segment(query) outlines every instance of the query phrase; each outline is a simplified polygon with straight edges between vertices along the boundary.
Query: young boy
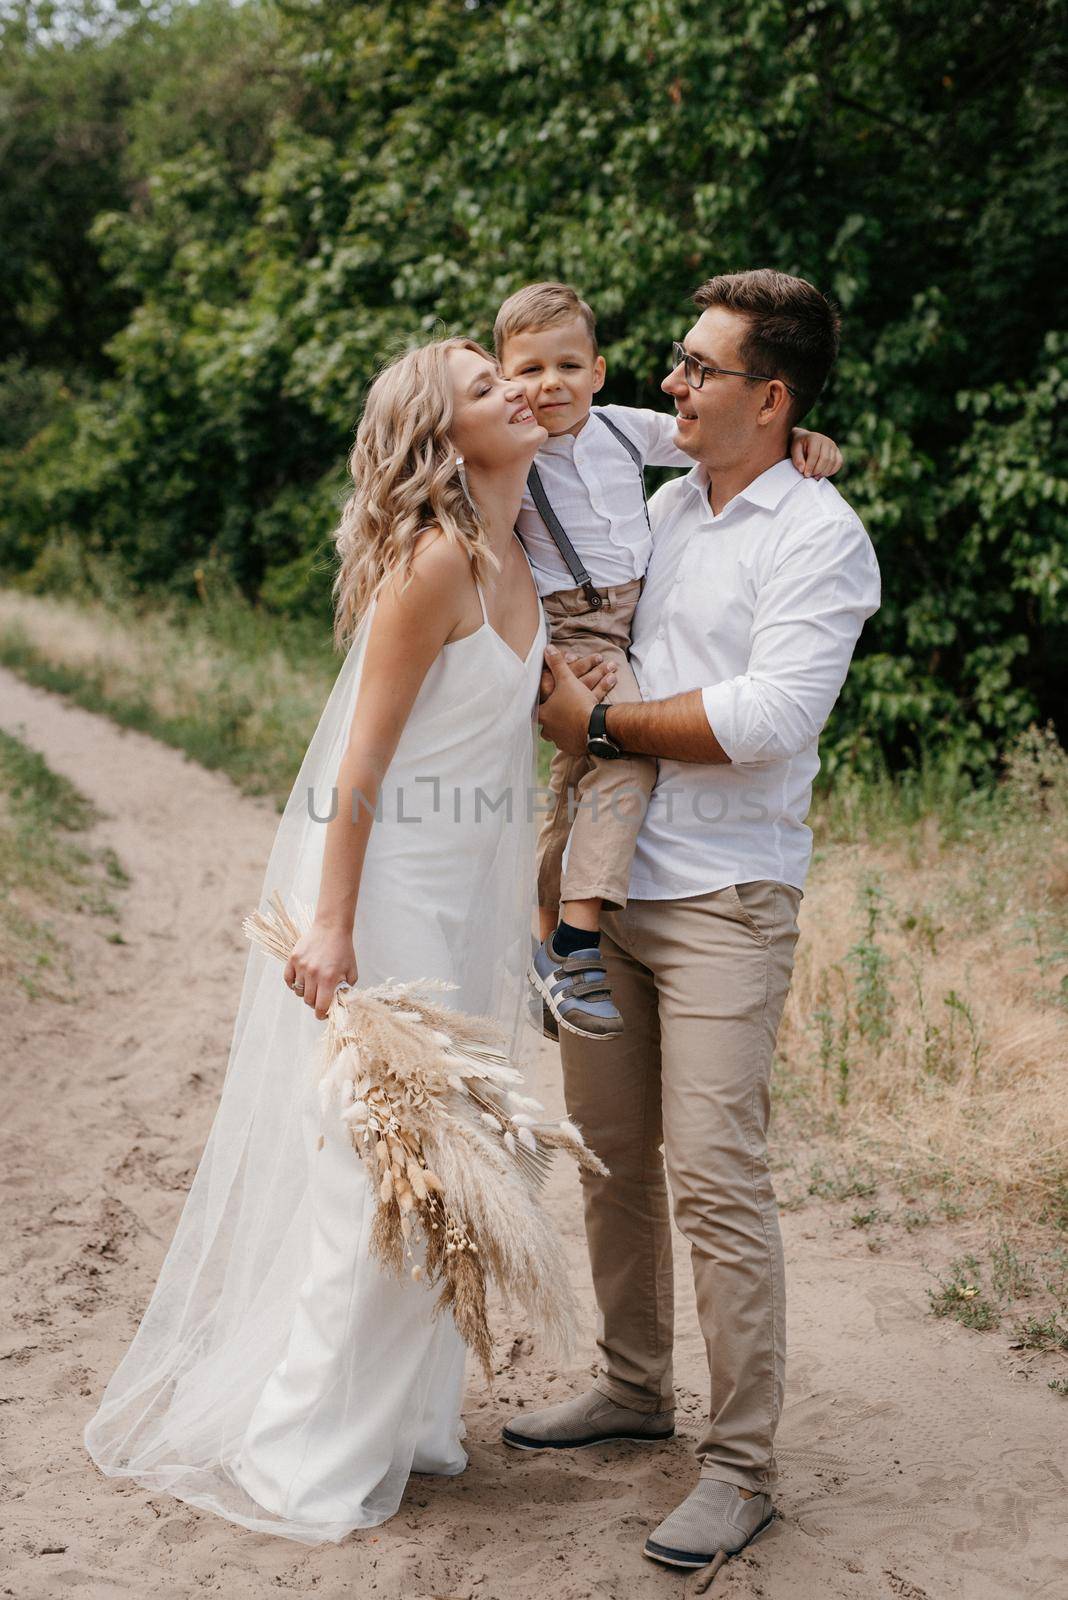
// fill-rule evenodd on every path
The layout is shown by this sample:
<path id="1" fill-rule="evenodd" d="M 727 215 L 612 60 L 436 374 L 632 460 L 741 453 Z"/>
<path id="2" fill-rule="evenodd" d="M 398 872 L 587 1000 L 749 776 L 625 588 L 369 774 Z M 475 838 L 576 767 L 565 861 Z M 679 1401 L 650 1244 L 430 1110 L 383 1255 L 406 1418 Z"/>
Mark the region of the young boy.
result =
<path id="1" fill-rule="evenodd" d="M 501 305 L 494 326 L 495 351 L 506 376 L 522 382 L 529 405 L 550 436 L 536 457 L 517 524 L 556 646 L 571 653 L 600 653 L 616 672 L 612 698 L 617 702 L 642 698 L 628 658 L 631 623 L 653 542 L 644 493 L 644 466 L 693 467 L 693 460 L 675 445 L 675 417 L 649 409 L 591 404 L 606 379 L 592 311 L 573 289 L 561 283 L 536 283 L 519 290 Z M 622 1032 L 623 1020 L 613 1003 L 599 949 L 601 908 L 625 906 L 633 851 L 658 770 L 654 757 L 618 756 L 610 738 L 598 738 L 594 712 L 594 756 L 554 754 L 550 771 L 551 802 L 538 839 L 538 892 L 541 943 L 533 955 L 529 978 L 544 1002 L 546 1031 L 555 1036 L 554 1023 L 587 1038 L 609 1038 Z M 794 428 L 790 454 L 798 470 L 817 476 L 839 470 L 838 449 L 823 436 Z"/>

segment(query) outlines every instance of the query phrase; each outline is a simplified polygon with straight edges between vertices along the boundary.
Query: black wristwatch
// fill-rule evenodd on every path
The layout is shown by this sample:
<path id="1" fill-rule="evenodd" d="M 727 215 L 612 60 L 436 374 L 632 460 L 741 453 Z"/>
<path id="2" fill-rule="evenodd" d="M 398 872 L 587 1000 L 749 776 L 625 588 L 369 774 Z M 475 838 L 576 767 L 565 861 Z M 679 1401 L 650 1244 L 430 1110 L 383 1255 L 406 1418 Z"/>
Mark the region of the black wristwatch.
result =
<path id="1" fill-rule="evenodd" d="M 604 703 L 600 703 L 592 709 L 587 730 L 587 751 L 590 756 L 611 760 L 621 758 L 625 753 L 606 731 L 606 713 L 608 708 Z"/>

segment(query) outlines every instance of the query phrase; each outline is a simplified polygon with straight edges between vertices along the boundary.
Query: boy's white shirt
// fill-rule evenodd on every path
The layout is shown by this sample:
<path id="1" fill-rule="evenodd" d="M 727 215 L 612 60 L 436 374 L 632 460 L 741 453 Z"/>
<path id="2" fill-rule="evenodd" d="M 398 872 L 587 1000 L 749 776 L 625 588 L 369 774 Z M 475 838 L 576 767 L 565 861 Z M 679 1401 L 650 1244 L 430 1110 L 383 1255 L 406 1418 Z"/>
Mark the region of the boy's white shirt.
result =
<path id="1" fill-rule="evenodd" d="M 623 445 L 595 414 L 603 414 L 634 442 L 645 465 L 693 468 L 693 459 L 674 445 L 675 419 L 672 413 L 617 405 L 595 406 L 580 433 L 550 437 L 538 452 L 535 462 L 549 501 L 596 587 L 602 588 L 625 583 L 645 573 L 652 547 L 637 466 Z M 574 588 L 576 583 L 526 489 L 516 527 L 526 551 L 540 596 Z"/>

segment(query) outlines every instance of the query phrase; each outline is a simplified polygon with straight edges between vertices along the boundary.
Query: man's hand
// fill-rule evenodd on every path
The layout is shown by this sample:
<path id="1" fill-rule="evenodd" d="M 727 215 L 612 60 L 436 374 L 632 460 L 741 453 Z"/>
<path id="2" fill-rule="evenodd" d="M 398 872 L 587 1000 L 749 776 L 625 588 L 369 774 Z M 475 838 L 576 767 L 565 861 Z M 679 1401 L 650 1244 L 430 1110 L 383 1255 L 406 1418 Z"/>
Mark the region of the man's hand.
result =
<path id="1" fill-rule="evenodd" d="M 701 690 L 690 690 L 661 701 L 612 704 L 608 734 L 627 754 L 646 754 L 686 762 L 729 763 L 729 758 L 707 722 Z M 603 680 L 594 693 L 576 676 L 572 665 L 555 646 L 546 648 L 547 671 L 556 684 L 539 707 L 539 719 L 543 735 L 569 756 L 586 753 L 589 717 L 593 709 L 609 692 Z"/>
<path id="2" fill-rule="evenodd" d="M 539 707 L 539 722 L 544 735 L 566 754 L 578 756 L 586 752 L 587 730 L 591 712 L 608 691 L 602 678 L 599 684 L 601 692 L 595 692 L 576 674 L 572 665 L 557 647 L 548 645 L 545 652 L 546 667 L 551 679 L 550 691 Z"/>

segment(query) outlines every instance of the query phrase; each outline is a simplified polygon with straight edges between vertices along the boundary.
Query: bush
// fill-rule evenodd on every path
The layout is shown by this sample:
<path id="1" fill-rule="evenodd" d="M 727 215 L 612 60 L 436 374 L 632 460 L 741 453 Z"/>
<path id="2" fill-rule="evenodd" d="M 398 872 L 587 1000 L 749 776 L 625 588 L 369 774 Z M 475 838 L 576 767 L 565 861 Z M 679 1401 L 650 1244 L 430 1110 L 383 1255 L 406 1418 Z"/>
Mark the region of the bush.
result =
<path id="1" fill-rule="evenodd" d="M 86 237 L 107 284 L 133 308 L 101 351 L 114 371 L 0 462 L 0 568 L 25 570 L 57 528 L 116 558 L 135 585 L 192 595 L 205 560 L 222 561 L 245 594 L 279 607 L 328 614 L 330 534 L 360 396 L 379 363 L 402 343 L 445 328 L 488 336 L 496 303 L 525 279 L 557 275 L 575 281 L 599 311 L 612 400 L 659 405 L 665 349 L 694 315 L 687 295 L 706 274 L 766 262 L 810 278 L 837 297 L 846 317 L 843 362 L 812 421 L 842 442 L 848 465 L 840 485 L 874 536 L 885 590 L 823 744 L 828 770 L 898 768 L 951 744 L 969 772 L 988 770 L 997 749 L 1032 720 L 1060 712 L 1055 687 L 1064 659 L 1065 518 L 1063 192 L 1055 179 L 1066 136 L 1057 90 L 1065 50 L 1054 0 L 982 0 L 968 8 L 871 0 L 799 9 L 780 0 L 738 8 L 689 0 L 506 0 L 500 4 L 404 0 L 356 7 L 181 6 L 155 26 L 139 90 L 117 115 L 132 132 L 123 161 L 129 203 L 102 208 Z"/>

